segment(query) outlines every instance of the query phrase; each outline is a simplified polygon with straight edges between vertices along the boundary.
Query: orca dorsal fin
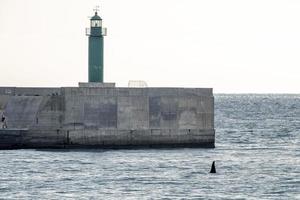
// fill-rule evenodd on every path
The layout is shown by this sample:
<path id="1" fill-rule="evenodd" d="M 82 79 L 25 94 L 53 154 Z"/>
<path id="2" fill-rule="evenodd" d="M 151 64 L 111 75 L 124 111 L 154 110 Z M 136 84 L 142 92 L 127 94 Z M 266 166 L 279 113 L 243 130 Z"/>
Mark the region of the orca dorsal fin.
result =
<path id="1" fill-rule="evenodd" d="M 210 173 L 216 173 L 215 162 L 214 160 L 211 167 Z"/>

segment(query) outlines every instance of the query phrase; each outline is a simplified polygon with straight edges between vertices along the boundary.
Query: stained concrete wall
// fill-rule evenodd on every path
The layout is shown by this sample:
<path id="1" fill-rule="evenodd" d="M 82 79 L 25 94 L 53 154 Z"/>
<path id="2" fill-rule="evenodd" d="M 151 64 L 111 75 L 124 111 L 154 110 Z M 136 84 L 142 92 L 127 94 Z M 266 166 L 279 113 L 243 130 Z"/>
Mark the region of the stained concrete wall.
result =
<path id="1" fill-rule="evenodd" d="M 39 88 L 27 87 L 0 87 L 0 95 L 8 95 L 25 96 L 40 96 L 55 95 L 59 95 L 61 90 L 60 88 Z"/>
<path id="2" fill-rule="evenodd" d="M 27 128 L 31 127 L 34 122 L 38 112 L 39 108 L 40 105 L 43 99 L 43 97 L 39 96 L 12 96 L 7 103 L 4 109 L 5 115 L 7 119 L 7 126 L 15 128 Z"/>
<path id="3" fill-rule="evenodd" d="M 155 145 L 194 146 L 214 146 L 214 102 L 212 89 L 194 88 L 125 88 L 103 87 L 76 87 L 54 88 L 24 88 L 0 87 L 0 112 L 5 112 L 9 129 L 24 129 L 28 130 L 22 137 L 22 146 L 27 147 L 44 147 L 70 146 L 92 145 L 99 146 L 151 146 Z"/>
<path id="4" fill-rule="evenodd" d="M 210 89 L 191 89 L 163 88 L 63 88 L 63 94 L 66 104 L 66 111 L 64 117 L 64 126 L 68 127 L 89 128 L 101 128 L 136 129 L 147 129 L 151 128 L 156 129 L 213 129 L 214 125 L 214 110 L 213 97 Z"/>
<path id="5" fill-rule="evenodd" d="M 126 130 L 115 129 L 105 130 L 101 129 L 95 130 L 72 130 L 68 131 L 68 145 L 81 146 L 90 146 L 111 147 L 115 148 L 132 146 L 149 147 L 166 147 L 164 146 L 173 147 L 213 147 L 215 134 L 208 130 L 181 130 L 177 129 L 169 130 L 164 129 Z"/>
<path id="6" fill-rule="evenodd" d="M 22 136 L 26 130 L 14 129 L 9 130 L 0 128 L 0 149 L 12 149 L 21 148 L 22 146 Z"/>
<path id="7" fill-rule="evenodd" d="M 60 96 L 55 95 L 53 96 L 43 96 L 43 100 L 42 101 L 39 105 L 38 111 L 36 114 L 35 118 L 35 122 L 32 124 L 31 129 L 39 129 L 54 130 L 62 128 L 61 124 L 63 119 L 64 111 L 64 105 L 63 98 Z"/>

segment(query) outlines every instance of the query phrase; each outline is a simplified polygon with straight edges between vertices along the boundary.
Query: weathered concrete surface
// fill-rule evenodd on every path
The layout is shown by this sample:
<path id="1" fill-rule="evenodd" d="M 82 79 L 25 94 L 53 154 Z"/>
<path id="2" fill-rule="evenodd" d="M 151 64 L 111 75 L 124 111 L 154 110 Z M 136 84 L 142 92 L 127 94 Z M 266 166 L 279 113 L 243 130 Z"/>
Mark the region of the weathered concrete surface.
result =
<path id="1" fill-rule="evenodd" d="M 214 147 L 214 135 L 208 130 L 165 130 L 155 129 L 137 130 L 112 130 L 110 129 L 106 130 L 101 129 L 97 130 L 77 130 L 69 131 L 69 145 L 82 146 L 94 145 L 92 146 L 115 147 L 127 147 L 131 146 L 150 147 L 162 147 L 166 146 L 179 147 Z"/>
<path id="2" fill-rule="evenodd" d="M 43 99 L 43 97 L 39 96 L 12 96 L 7 103 L 5 107 L 5 116 L 9 119 L 14 119 L 6 123 L 9 127 L 18 128 L 28 128 L 32 126 L 32 123 L 34 123 L 41 103 Z"/>
<path id="3" fill-rule="evenodd" d="M 15 149 L 22 148 L 23 141 L 22 140 L 23 136 L 27 130 L 23 129 L 24 130 L 18 129 L 0 129 L 0 149 Z"/>
<path id="4" fill-rule="evenodd" d="M 8 128 L 16 130 L 28 129 L 19 136 L 6 136 L 12 131 L 2 130 L 3 137 L 5 142 L 0 143 L 0 148 L 8 148 L 10 139 L 12 145 L 22 148 L 37 148 L 78 147 L 112 147 L 117 148 L 130 146 L 134 147 L 173 146 L 214 147 L 215 132 L 214 127 L 214 102 L 212 89 L 205 88 L 116 88 L 109 84 L 108 86 L 92 87 L 85 85 L 81 87 L 47 88 L 30 88 L 0 87 L 0 114 L 4 113 L 6 117 Z"/>

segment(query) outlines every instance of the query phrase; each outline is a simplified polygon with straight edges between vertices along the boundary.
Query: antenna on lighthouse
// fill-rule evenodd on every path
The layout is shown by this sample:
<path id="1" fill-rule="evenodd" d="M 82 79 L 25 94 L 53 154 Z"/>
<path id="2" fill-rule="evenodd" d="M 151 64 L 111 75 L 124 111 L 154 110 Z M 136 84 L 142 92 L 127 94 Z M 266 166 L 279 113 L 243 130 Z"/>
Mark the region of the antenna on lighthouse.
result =
<path id="1" fill-rule="evenodd" d="M 98 11 L 100 11 L 99 9 L 99 5 L 98 5 L 96 6 L 95 7 L 93 10 L 93 12 L 94 10 L 97 15 Z"/>

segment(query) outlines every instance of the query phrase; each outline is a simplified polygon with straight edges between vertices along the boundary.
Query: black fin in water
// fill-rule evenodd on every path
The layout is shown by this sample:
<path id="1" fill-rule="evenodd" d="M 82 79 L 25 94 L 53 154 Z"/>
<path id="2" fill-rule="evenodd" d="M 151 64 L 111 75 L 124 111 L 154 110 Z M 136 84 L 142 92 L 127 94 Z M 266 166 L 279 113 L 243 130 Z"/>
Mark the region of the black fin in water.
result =
<path id="1" fill-rule="evenodd" d="M 211 167 L 210 173 L 216 173 L 215 162 L 214 160 Z"/>

